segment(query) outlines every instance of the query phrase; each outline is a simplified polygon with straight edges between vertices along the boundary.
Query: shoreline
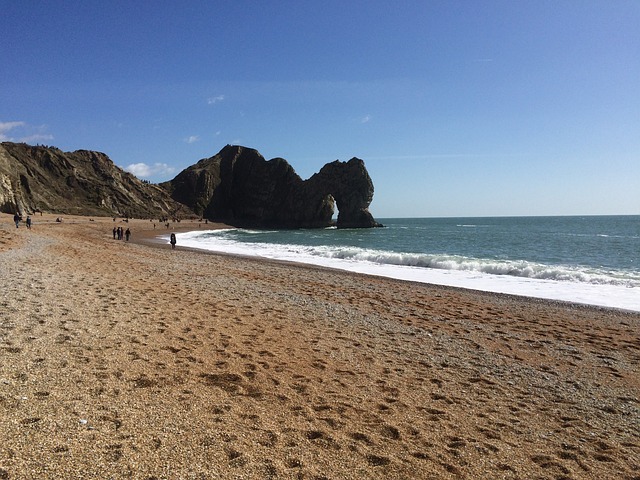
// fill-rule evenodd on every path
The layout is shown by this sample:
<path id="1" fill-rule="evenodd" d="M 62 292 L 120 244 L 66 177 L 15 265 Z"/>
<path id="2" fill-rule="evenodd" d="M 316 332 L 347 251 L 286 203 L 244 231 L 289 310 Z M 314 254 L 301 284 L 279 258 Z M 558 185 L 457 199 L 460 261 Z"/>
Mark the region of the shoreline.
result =
<path id="1" fill-rule="evenodd" d="M 640 313 L 638 309 L 629 308 L 570 300 L 531 295 L 524 293 L 515 293 L 452 285 L 448 285 L 439 283 L 399 278 L 380 274 L 364 272 L 355 272 L 337 267 L 319 265 L 314 263 L 307 263 L 300 261 L 286 260 L 224 252 L 208 250 L 203 248 L 179 246 L 182 250 L 186 250 L 208 254 L 253 259 L 257 261 L 282 263 L 292 265 L 298 265 L 304 268 L 314 268 L 331 270 L 353 275 L 361 275 L 382 278 L 387 278 L 393 281 L 407 282 L 411 284 L 457 289 L 464 291 L 469 290 L 480 294 L 484 293 L 492 295 L 504 295 L 524 299 L 546 301 L 563 305 L 610 310 L 633 313 Z M 210 223 L 214 227 L 196 228 L 186 227 L 166 230 L 170 232 L 183 233 L 195 232 L 201 230 L 210 230 L 236 228 L 220 223 Z M 150 231 L 134 241 L 156 247 L 160 247 L 164 244 L 158 238 L 162 233 L 152 236 Z"/>
<path id="2" fill-rule="evenodd" d="M 636 479 L 640 448 L 640 313 L 396 280 L 319 267 L 147 244 L 145 238 L 166 232 L 141 219 L 114 224 L 133 227 L 132 242 L 113 241 L 111 219 L 35 217 L 32 231 L 12 228 L 9 215 L 0 215 L 0 312 L 0 478 L 340 478 L 535 478 Z M 182 222 L 178 229 L 193 230 L 193 224 Z"/>

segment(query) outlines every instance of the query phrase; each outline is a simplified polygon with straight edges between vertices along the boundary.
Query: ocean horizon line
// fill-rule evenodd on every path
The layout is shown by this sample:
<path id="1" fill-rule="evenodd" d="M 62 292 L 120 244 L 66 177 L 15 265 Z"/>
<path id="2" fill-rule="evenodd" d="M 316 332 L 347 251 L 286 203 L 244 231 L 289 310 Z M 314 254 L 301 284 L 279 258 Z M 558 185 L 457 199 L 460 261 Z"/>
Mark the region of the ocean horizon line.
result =
<path id="1" fill-rule="evenodd" d="M 634 214 L 551 214 L 517 215 L 512 214 L 504 215 L 451 215 L 419 216 L 374 216 L 377 220 L 394 219 L 410 220 L 415 219 L 445 219 L 468 218 L 501 218 L 505 219 L 512 218 L 570 218 L 593 217 L 640 217 L 640 213 Z"/>

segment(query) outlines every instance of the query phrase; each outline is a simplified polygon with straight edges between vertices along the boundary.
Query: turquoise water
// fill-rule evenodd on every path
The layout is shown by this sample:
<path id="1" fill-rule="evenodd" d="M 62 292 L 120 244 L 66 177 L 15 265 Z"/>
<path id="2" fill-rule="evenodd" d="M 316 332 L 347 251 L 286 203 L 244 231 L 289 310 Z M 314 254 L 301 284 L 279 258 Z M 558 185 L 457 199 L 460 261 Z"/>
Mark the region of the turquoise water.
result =
<path id="1" fill-rule="evenodd" d="M 495 291 L 491 284 L 504 284 L 507 279 L 519 279 L 519 290 L 539 290 L 541 284 L 525 284 L 523 280 L 551 281 L 565 289 L 570 284 L 576 293 L 569 300 L 586 295 L 586 290 L 579 294 L 580 287 L 606 286 L 624 288 L 614 296 L 637 297 L 640 304 L 640 216 L 571 216 L 564 217 L 423 218 L 411 219 L 378 219 L 386 227 L 371 229 L 273 230 L 269 231 L 238 229 L 180 234 L 180 243 L 198 248 L 312 263 L 350 270 L 421 281 L 440 283 L 430 278 L 435 272 L 446 273 L 452 278 L 463 273 L 466 279 L 476 279 L 472 288 Z M 590 287 L 588 297 L 593 297 L 598 291 Z M 604 296 L 612 294 L 602 290 Z"/>

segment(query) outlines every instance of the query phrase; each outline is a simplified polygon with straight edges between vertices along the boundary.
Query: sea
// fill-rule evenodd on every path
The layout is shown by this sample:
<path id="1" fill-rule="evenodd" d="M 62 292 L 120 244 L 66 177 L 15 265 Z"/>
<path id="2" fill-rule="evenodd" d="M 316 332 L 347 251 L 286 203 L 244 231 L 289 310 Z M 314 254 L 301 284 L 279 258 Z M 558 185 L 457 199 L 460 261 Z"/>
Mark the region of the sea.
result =
<path id="1" fill-rule="evenodd" d="M 473 217 L 469 218 L 394 218 L 378 219 L 385 227 L 368 229 L 321 229 L 275 230 L 233 229 L 198 231 L 177 234 L 178 245 L 217 252 L 311 264 L 337 269 L 404 280 L 563 301 L 635 311 L 640 311 L 640 216 L 625 216 Z"/>

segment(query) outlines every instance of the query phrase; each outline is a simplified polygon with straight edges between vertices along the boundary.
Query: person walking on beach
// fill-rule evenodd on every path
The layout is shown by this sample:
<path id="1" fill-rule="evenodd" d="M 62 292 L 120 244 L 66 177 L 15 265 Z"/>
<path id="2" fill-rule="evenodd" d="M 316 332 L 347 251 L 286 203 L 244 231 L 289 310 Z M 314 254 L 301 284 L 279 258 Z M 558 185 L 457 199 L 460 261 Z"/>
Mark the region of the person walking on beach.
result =
<path id="1" fill-rule="evenodd" d="M 129 241 L 131 233 L 129 228 L 127 228 L 125 233 L 126 241 Z"/>
<path id="2" fill-rule="evenodd" d="M 113 239 L 116 239 L 117 229 L 114 225 L 113 230 Z"/>
<path id="3" fill-rule="evenodd" d="M 170 238 L 170 242 L 173 250 L 176 246 L 176 238 L 175 233 L 171 233 Z"/>
<path id="4" fill-rule="evenodd" d="M 26 223 L 27 229 L 31 229 L 31 218 L 28 214 L 26 221 Z"/>
<path id="5" fill-rule="evenodd" d="M 16 226 L 16 228 L 19 228 L 20 217 L 21 216 L 17 213 L 16 212 L 13 218 L 14 222 Z"/>

